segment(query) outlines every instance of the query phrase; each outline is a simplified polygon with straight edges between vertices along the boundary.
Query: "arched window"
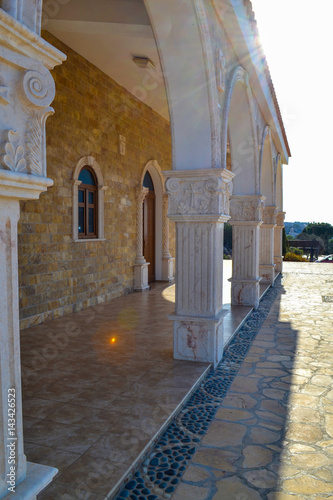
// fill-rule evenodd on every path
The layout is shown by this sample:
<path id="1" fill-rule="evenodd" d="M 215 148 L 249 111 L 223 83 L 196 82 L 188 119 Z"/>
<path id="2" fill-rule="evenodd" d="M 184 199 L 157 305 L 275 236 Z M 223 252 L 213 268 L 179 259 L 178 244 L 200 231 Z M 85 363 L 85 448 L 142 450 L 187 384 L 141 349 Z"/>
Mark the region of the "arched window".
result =
<path id="1" fill-rule="evenodd" d="M 93 157 L 87 156 L 80 159 L 75 168 L 73 175 L 73 240 L 76 242 L 83 242 L 89 240 L 104 240 L 104 193 L 107 188 L 104 184 L 101 168 Z"/>
<path id="2" fill-rule="evenodd" d="M 93 171 L 90 167 L 86 166 L 81 171 L 78 179 L 81 183 L 78 188 L 78 238 L 98 238 L 97 217 L 97 184 L 95 175 Z"/>

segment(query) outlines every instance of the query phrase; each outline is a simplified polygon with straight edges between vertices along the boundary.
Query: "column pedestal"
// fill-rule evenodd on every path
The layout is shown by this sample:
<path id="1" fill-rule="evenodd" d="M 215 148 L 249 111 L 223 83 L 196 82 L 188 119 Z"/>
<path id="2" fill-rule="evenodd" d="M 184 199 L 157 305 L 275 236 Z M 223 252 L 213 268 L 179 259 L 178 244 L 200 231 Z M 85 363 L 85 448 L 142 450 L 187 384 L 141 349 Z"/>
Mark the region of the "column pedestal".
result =
<path id="1" fill-rule="evenodd" d="M 282 273 L 283 265 L 282 244 L 283 232 L 284 224 L 285 212 L 278 212 L 276 219 L 276 225 L 274 229 L 274 253 L 275 273 L 275 277 Z"/>
<path id="2" fill-rule="evenodd" d="M 163 257 L 162 260 L 162 281 L 166 281 L 171 283 L 174 282 L 174 263 L 175 259 L 170 256 L 171 257 Z"/>
<path id="3" fill-rule="evenodd" d="M 277 211 L 276 207 L 264 207 L 263 214 L 263 223 L 260 228 L 260 255 L 259 274 L 262 279 L 261 283 L 263 284 L 274 285 L 275 277 L 274 247 L 274 229 L 276 225 L 276 219 Z"/>
<path id="4" fill-rule="evenodd" d="M 223 236 L 224 224 L 229 218 L 229 197 L 232 190 L 232 182 L 233 174 L 228 170 L 210 170 L 176 171 L 164 173 L 168 179 L 166 183 L 166 190 L 170 197 L 169 210 L 169 218 L 176 222 L 176 313 L 169 318 L 173 320 L 174 344 L 174 358 L 194 361 L 209 362 L 216 366 L 223 356 L 223 317 L 225 313 L 223 309 Z"/>
<path id="5" fill-rule="evenodd" d="M 149 263 L 145 262 L 142 264 L 135 264 L 134 269 L 134 273 L 135 283 L 134 290 L 137 291 L 142 291 L 149 290 L 148 279 L 148 269 Z"/>
<path id="6" fill-rule="evenodd" d="M 264 197 L 255 195 L 236 195 L 231 197 L 230 207 L 231 219 L 229 222 L 233 227 L 233 244 L 232 257 L 233 263 L 232 267 L 231 290 L 231 305 L 239 305 L 250 306 L 257 308 L 259 304 L 260 290 L 259 286 L 261 279 L 259 275 L 259 230 L 262 223 L 262 212 Z"/>

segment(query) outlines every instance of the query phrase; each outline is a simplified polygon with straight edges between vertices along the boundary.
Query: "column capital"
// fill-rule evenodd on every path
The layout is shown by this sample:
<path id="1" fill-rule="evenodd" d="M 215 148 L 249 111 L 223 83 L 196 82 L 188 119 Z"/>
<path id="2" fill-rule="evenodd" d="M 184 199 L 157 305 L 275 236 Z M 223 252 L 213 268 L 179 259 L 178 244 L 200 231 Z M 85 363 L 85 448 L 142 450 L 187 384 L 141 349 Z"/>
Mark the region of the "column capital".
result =
<path id="1" fill-rule="evenodd" d="M 279 212 L 277 213 L 276 222 L 277 226 L 282 228 L 284 227 L 284 223 L 285 217 L 286 212 Z"/>
<path id="2" fill-rule="evenodd" d="M 265 206 L 263 209 L 263 223 L 265 226 L 269 226 L 274 227 L 276 224 L 276 219 L 278 214 L 278 210 L 277 207 L 273 206 Z"/>
<path id="3" fill-rule="evenodd" d="M 262 225 L 264 203 L 265 197 L 260 195 L 232 195 L 230 202 L 230 209 L 231 217 L 230 224 L 235 225 Z"/>
<path id="4" fill-rule="evenodd" d="M 55 96 L 55 85 L 50 70 L 65 59 L 65 55 L 53 47 L 36 34 L 22 24 L 24 20 L 13 17 L 17 1 L 7 0 L 3 6 L 8 8 L 8 14 L 0 8 L 0 39 L 5 41 L 0 48 L 1 69 L 0 82 L 0 169 L 17 175 L 24 174 L 46 178 L 46 151 L 45 126 L 47 118 L 54 113 L 51 104 Z M 27 10 L 29 2 L 26 2 L 23 10 Z"/>
<path id="5" fill-rule="evenodd" d="M 226 222 L 229 218 L 229 201 L 233 188 L 232 180 L 235 174 L 225 169 L 201 169 L 199 170 L 178 170 L 162 172 L 167 179 L 165 184 L 166 192 L 170 196 L 169 211 L 169 219 L 180 222 Z"/>

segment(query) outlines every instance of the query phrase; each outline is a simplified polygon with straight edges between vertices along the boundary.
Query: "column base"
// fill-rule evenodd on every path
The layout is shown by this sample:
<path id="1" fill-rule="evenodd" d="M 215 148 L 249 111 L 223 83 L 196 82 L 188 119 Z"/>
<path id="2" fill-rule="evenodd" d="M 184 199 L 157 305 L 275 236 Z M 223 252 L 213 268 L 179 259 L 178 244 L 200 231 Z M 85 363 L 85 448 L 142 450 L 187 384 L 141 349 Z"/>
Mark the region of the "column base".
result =
<path id="1" fill-rule="evenodd" d="M 36 500 L 37 496 L 44 488 L 50 484 L 55 475 L 58 473 L 58 470 L 55 468 L 29 462 L 27 462 L 27 471 L 25 479 L 15 487 L 15 492 L 9 491 L 1 500 Z"/>
<path id="2" fill-rule="evenodd" d="M 135 270 L 135 275 L 134 290 L 137 291 L 142 291 L 149 290 L 148 279 L 148 269 L 149 263 L 146 262 L 142 264 L 137 264 L 134 266 Z"/>
<path id="3" fill-rule="evenodd" d="M 249 306 L 253 307 L 257 309 L 259 305 L 260 290 L 259 285 L 260 287 L 261 278 L 253 279 L 236 279 L 232 278 L 228 280 L 231 282 L 231 304 L 239 306 Z"/>
<path id="4" fill-rule="evenodd" d="M 274 257 L 275 267 L 275 272 L 277 276 L 280 273 L 282 273 L 283 261 L 283 256 L 276 256 Z"/>
<path id="5" fill-rule="evenodd" d="M 162 261 L 162 281 L 173 282 L 174 280 L 174 258 L 163 258 Z"/>
<path id="6" fill-rule="evenodd" d="M 223 319 L 227 312 L 223 310 L 218 317 L 207 318 L 203 317 L 183 316 L 174 315 L 168 317 L 173 321 L 174 359 L 201 362 L 212 363 L 215 368 L 222 358 L 223 354 L 223 348 L 224 344 L 223 337 L 224 330 L 223 325 Z"/>
<path id="7" fill-rule="evenodd" d="M 274 284 L 275 276 L 275 264 L 260 264 L 259 267 L 259 274 L 262 279 L 261 284 L 265 284 L 272 285 Z"/>

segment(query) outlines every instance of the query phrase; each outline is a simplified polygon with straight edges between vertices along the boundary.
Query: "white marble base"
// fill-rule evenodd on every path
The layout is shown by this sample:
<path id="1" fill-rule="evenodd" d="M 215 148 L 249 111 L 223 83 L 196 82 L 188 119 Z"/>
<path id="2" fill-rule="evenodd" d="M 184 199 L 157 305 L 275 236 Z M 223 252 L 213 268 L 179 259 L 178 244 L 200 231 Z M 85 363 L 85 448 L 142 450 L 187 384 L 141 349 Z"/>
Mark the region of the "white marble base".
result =
<path id="1" fill-rule="evenodd" d="M 174 258 L 163 258 L 162 261 L 162 281 L 174 282 Z"/>
<path id="2" fill-rule="evenodd" d="M 15 489 L 15 493 L 9 491 L 1 500 L 36 500 L 38 494 L 49 484 L 57 473 L 59 471 L 55 468 L 28 462 L 27 465 L 27 473 L 25 478 Z"/>
<path id="3" fill-rule="evenodd" d="M 262 279 L 260 284 L 267 284 L 272 285 L 274 284 L 275 276 L 275 264 L 260 264 L 259 267 L 259 274 Z"/>
<path id="4" fill-rule="evenodd" d="M 169 316 L 169 319 L 173 320 L 174 352 L 174 359 L 202 362 L 207 362 L 212 363 L 215 368 L 223 356 L 224 337 L 223 328 L 223 319 L 227 312 L 223 310 L 219 318 L 211 318 L 184 316 Z"/>
<path id="5" fill-rule="evenodd" d="M 260 290 L 259 286 L 262 278 L 254 279 L 243 279 L 239 280 L 232 278 L 230 280 L 232 285 L 231 302 L 232 306 L 233 305 L 251 306 L 257 309 L 259 305 Z"/>
<path id="6" fill-rule="evenodd" d="M 149 290 L 148 279 L 148 269 L 149 263 L 146 262 L 142 264 L 138 264 L 134 266 L 135 270 L 134 275 L 135 273 L 135 277 L 134 290 L 137 291 L 142 291 Z"/>

